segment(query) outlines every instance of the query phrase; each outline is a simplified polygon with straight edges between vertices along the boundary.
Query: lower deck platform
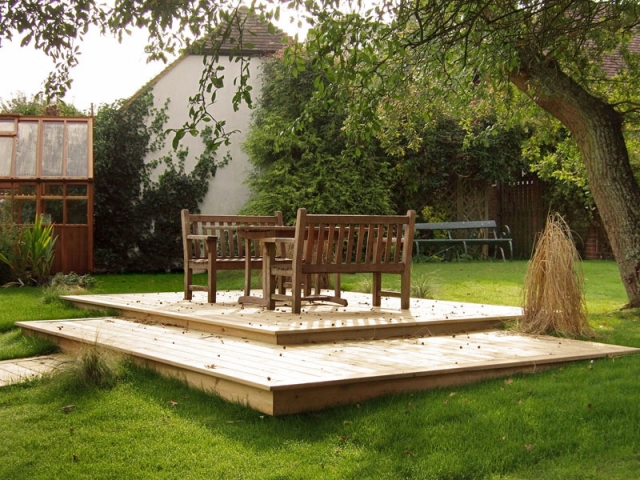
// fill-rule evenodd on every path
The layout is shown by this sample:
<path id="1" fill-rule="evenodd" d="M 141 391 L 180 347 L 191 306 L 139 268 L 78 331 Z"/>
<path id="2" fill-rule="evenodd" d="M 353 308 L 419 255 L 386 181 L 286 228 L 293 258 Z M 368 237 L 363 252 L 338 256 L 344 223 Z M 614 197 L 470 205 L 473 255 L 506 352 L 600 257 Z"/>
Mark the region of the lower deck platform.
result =
<path id="1" fill-rule="evenodd" d="M 63 350 L 72 351 L 94 345 L 108 348 L 168 375 L 175 376 L 228 400 L 238 402 L 270 415 L 281 415 L 317 410 L 332 406 L 359 402 L 380 395 L 456 385 L 522 372 L 533 372 L 571 361 L 636 353 L 637 349 L 593 342 L 586 342 L 553 337 L 524 335 L 502 330 L 450 333 L 439 335 L 425 333 L 381 338 L 342 339 L 339 334 L 333 339 L 282 345 L 245 336 L 194 328 L 190 326 L 151 322 L 138 318 L 103 317 L 69 320 L 16 323 L 27 333 L 49 338 L 61 345 Z M 248 308 L 239 313 L 237 305 L 216 304 L 227 323 L 233 315 L 245 324 L 271 331 L 325 330 L 323 335 L 357 324 L 370 325 L 385 324 L 401 318 L 415 319 L 422 310 L 417 306 L 406 312 L 383 305 L 381 310 L 357 304 L 356 297 L 349 297 L 350 306 L 344 311 L 335 311 L 325 305 L 310 306 L 304 315 L 292 315 L 286 311 L 270 312 Z M 188 309 L 188 305 L 165 304 L 168 298 L 159 293 L 157 297 L 128 295 L 125 300 L 133 305 L 156 301 L 160 310 Z M 444 310 L 453 322 L 461 321 L 463 311 L 476 315 L 478 309 L 501 311 L 499 307 L 458 304 L 455 311 L 449 303 Z M 213 308 L 202 307 L 211 317 Z M 193 316 L 197 316 L 199 311 L 194 304 Z"/>

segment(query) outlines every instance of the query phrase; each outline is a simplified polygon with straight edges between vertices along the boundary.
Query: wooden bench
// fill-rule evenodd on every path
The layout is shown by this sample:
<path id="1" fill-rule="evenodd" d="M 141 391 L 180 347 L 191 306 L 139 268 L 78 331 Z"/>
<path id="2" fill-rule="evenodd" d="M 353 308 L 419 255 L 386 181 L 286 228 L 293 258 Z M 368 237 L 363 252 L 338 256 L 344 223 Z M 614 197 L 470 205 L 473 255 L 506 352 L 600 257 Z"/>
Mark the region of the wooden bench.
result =
<path id="1" fill-rule="evenodd" d="M 266 300 L 267 309 L 273 310 L 277 301 L 291 301 L 293 313 L 300 314 L 302 301 L 329 301 L 347 306 L 347 301 L 341 298 L 339 276 L 343 274 L 373 273 L 372 293 L 374 306 L 380 306 L 382 295 L 401 298 L 401 309 L 408 309 L 410 305 L 410 285 L 412 250 L 415 220 L 415 211 L 409 211 L 406 216 L 326 215 L 308 214 L 302 207 L 297 213 L 295 238 L 271 238 L 264 241 L 263 295 Z M 279 265 L 275 263 L 277 245 L 287 241 L 292 244 L 292 266 Z M 382 273 L 398 274 L 401 278 L 401 292 L 382 291 Z M 335 274 L 334 295 L 321 295 L 317 276 Z M 291 277 L 291 295 L 275 294 L 276 280 L 281 277 Z M 316 292 L 311 296 L 310 276 L 316 276 Z"/>
<path id="2" fill-rule="evenodd" d="M 415 223 L 416 235 L 413 240 L 416 256 L 420 255 L 420 245 L 434 245 L 438 247 L 444 247 L 438 254 L 454 246 L 463 246 L 464 254 L 468 256 L 468 245 L 492 245 L 496 246 L 495 257 L 499 250 L 504 261 L 506 259 L 504 248 L 508 248 L 509 258 L 513 259 L 513 249 L 511 233 L 508 226 L 504 225 L 499 228 L 494 220 L 447 222 L 433 223 Z M 428 232 L 432 236 L 424 239 L 419 236 L 421 232 Z M 442 236 L 438 237 L 439 232 Z"/>
<path id="3" fill-rule="evenodd" d="M 262 250 L 257 239 L 255 240 L 239 237 L 236 233 L 237 227 L 256 226 L 283 226 L 283 217 L 281 212 L 277 212 L 272 216 L 212 215 L 191 214 L 184 208 L 181 213 L 184 262 L 184 300 L 192 300 L 192 291 L 208 291 L 208 303 L 216 303 L 216 273 L 220 270 L 244 270 L 249 273 L 251 268 L 262 268 Z M 193 274 L 197 271 L 208 271 L 207 285 L 193 285 Z M 245 278 L 245 296 L 250 295 L 250 278 Z"/>

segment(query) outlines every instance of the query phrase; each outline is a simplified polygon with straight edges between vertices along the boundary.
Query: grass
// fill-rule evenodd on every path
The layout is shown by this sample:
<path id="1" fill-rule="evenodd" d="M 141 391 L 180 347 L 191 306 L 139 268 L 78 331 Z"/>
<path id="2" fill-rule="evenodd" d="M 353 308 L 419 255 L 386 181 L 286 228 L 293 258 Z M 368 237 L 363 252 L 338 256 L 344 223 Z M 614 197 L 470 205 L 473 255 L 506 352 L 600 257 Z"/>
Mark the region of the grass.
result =
<path id="1" fill-rule="evenodd" d="M 57 346 L 50 342 L 35 337 L 27 336 L 23 336 L 19 329 L 13 329 L 0 334 L 0 361 L 17 358 L 22 358 L 52 353 L 58 350 Z"/>
<path id="2" fill-rule="evenodd" d="M 118 381 L 108 388 L 90 387 L 65 374 L 0 389 L 0 424 L 2 428 L 0 478 L 20 479 L 59 478 L 101 478 L 386 479 L 636 479 L 640 470 L 640 409 L 636 408 L 640 392 L 640 355 L 586 362 L 578 362 L 534 375 L 520 375 L 463 387 L 392 396 L 316 413 L 273 418 L 190 388 L 181 383 L 127 363 Z M 429 263 L 416 265 L 413 274 L 429 279 L 435 296 L 440 299 L 519 305 L 525 262 L 484 262 L 480 263 Z M 618 311 L 626 299 L 615 264 L 608 262 L 585 262 L 583 266 L 590 321 L 602 341 L 640 347 L 640 311 Z M 181 291 L 182 275 L 167 274 L 154 276 L 99 276 L 95 292 L 138 291 Z M 72 317 L 75 310 L 59 305 L 42 305 L 37 295 L 16 297 L 18 290 L 4 290 L 0 292 L 0 324 L 9 325 L 4 299 L 21 300 L 13 320 L 26 319 L 18 315 Z M 220 279 L 221 288 L 239 288 L 236 277 Z M 363 278 L 344 276 L 343 285 L 356 286 Z"/>

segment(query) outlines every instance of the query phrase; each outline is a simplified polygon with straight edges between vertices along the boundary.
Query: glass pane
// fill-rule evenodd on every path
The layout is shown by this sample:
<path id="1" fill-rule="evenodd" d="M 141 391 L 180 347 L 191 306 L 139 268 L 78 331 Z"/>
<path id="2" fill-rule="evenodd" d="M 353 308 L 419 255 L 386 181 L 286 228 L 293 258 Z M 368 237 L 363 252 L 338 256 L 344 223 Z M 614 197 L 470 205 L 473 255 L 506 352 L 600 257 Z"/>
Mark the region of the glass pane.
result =
<path id="1" fill-rule="evenodd" d="M 87 196 L 87 185 L 68 185 L 67 188 L 67 195 L 70 196 Z"/>
<path id="2" fill-rule="evenodd" d="M 18 195 L 25 196 L 34 196 L 35 198 L 36 192 L 36 186 L 34 185 L 20 185 Z"/>
<path id="3" fill-rule="evenodd" d="M 13 119 L 0 119 L 0 132 L 7 132 L 12 133 L 10 132 L 15 132 L 15 120 Z"/>
<path id="4" fill-rule="evenodd" d="M 44 195 L 47 196 L 63 196 L 64 192 L 64 188 L 63 185 L 59 184 L 47 184 L 49 185 L 44 185 Z"/>
<path id="5" fill-rule="evenodd" d="M 0 176 L 11 176 L 11 171 L 13 151 L 13 147 L 14 137 L 0 137 Z"/>
<path id="6" fill-rule="evenodd" d="M 0 189 L 0 197 L 10 197 L 12 192 L 12 188 L 10 187 L 1 186 Z"/>
<path id="7" fill-rule="evenodd" d="M 37 142 L 38 142 L 38 122 L 20 122 L 18 128 L 18 136 L 16 158 L 15 175 L 19 177 L 32 177 L 36 175 Z"/>
<path id="8" fill-rule="evenodd" d="M 36 213 L 36 204 L 35 200 L 17 200 L 17 223 L 23 223 L 31 224 L 34 222 Z"/>
<path id="9" fill-rule="evenodd" d="M 58 224 L 63 224 L 63 200 L 44 200 L 43 203 L 43 214 L 50 215 L 51 222 L 54 222 Z"/>
<path id="10" fill-rule="evenodd" d="M 88 224 L 87 205 L 87 200 L 68 200 L 67 203 L 67 224 Z"/>
<path id="11" fill-rule="evenodd" d="M 66 177 L 88 177 L 88 164 L 89 160 L 88 149 L 88 124 L 85 122 L 69 122 L 67 125 L 67 168 Z"/>
<path id="12" fill-rule="evenodd" d="M 42 176 L 63 176 L 63 150 L 64 128 L 64 124 L 60 122 L 46 122 L 43 126 L 43 141 L 42 164 Z"/>

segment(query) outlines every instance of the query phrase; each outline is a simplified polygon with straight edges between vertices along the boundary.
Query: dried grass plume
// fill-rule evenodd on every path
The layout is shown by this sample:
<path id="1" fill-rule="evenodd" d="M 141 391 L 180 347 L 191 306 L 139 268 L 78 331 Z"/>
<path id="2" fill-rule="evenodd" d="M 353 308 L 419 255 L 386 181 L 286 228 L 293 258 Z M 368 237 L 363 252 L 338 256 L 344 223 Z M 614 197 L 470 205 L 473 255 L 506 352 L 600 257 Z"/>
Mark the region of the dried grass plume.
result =
<path id="1" fill-rule="evenodd" d="M 584 297 L 584 281 L 579 261 L 580 257 L 575 247 L 569 227 L 558 213 L 549 216 L 544 230 L 537 241 L 534 254 L 528 265 L 525 277 L 523 291 L 524 314 L 519 327 L 526 332 L 538 334 L 545 333 L 555 333 L 574 336 L 592 336 L 593 332 L 587 321 L 586 303 Z"/>

